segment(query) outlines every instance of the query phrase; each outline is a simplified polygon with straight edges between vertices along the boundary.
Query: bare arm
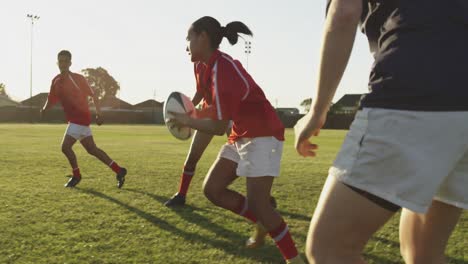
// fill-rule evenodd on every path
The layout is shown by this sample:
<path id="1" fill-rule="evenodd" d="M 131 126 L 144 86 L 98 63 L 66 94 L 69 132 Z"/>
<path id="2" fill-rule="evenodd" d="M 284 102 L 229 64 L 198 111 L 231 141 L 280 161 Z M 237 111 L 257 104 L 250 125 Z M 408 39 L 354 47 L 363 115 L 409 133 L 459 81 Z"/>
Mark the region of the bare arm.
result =
<path id="1" fill-rule="evenodd" d="M 196 106 L 200 103 L 203 98 L 203 95 L 197 91 L 193 97 L 192 99 L 192 103 Z"/>
<path id="2" fill-rule="evenodd" d="M 169 120 L 167 120 L 175 126 L 187 126 L 202 132 L 214 135 L 223 135 L 226 131 L 229 124 L 229 120 L 221 120 L 201 119 L 192 118 L 188 114 L 171 112 L 169 113 L 174 116 L 174 117 Z"/>
<path id="3" fill-rule="evenodd" d="M 100 116 L 101 114 L 100 102 L 98 97 L 97 94 L 93 94 L 92 99 L 93 97 L 93 101 L 96 111 L 96 115 Z"/>
<path id="4" fill-rule="evenodd" d="M 44 106 L 43 106 L 41 111 L 44 112 L 51 108 L 56 104 L 52 103 L 47 99 L 47 100 Z"/>
<path id="5" fill-rule="evenodd" d="M 318 147 L 309 142 L 309 138 L 314 135 L 318 135 L 319 131 L 325 122 L 326 115 L 337 88 L 345 70 L 351 53 L 359 21 L 362 11 L 362 0 L 334 0 L 331 3 L 325 25 L 320 58 L 318 79 L 316 96 L 310 112 L 302 119 L 298 123 L 295 128 L 296 136 L 296 149 L 301 156 L 315 156 L 314 150 Z"/>
<path id="6" fill-rule="evenodd" d="M 104 122 L 101 112 L 100 104 L 99 99 L 96 93 L 93 93 L 92 98 L 93 98 L 93 102 L 96 110 L 96 124 L 99 126 L 103 124 Z"/>

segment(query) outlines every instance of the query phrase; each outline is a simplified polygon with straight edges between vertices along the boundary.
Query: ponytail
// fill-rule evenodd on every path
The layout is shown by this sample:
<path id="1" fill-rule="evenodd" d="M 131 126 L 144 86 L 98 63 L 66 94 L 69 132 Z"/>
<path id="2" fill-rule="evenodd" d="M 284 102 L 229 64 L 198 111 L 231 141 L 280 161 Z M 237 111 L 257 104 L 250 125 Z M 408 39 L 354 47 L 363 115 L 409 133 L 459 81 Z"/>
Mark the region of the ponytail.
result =
<path id="1" fill-rule="evenodd" d="M 224 27 L 215 19 L 208 16 L 206 16 L 199 19 L 192 24 L 194 31 L 199 34 L 204 31 L 206 32 L 210 39 L 212 48 L 218 49 L 223 37 L 226 37 L 231 45 L 234 45 L 238 42 L 239 34 L 240 33 L 251 36 L 254 34 L 251 31 L 244 23 L 237 21 L 229 23 Z"/>
<path id="2" fill-rule="evenodd" d="M 239 33 L 241 33 L 247 35 L 252 36 L 253 34 L 249 28 L 243 23 L 238 21 L 234 21 L 236 22 L 231 22 L 226 25 L 226 27 L 222 27 L 223 31 L 223 37 L 226 37 L 231 45 L 235 45 L 238 41 Z"/>

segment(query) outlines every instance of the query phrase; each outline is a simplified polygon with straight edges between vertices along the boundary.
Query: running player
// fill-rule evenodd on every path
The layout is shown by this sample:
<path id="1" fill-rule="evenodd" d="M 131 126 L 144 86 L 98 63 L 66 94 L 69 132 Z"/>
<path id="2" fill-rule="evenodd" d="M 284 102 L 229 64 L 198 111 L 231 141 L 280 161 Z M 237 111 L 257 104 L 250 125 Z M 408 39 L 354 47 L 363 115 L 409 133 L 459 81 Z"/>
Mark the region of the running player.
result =
<path id="1" fill-rule="evenodd" d="M 60 72 L 53 80 L 46 104 L 41 110 L 41 116 L 55 104 L 60 102 L 62 106 L 68 121 L 68 125 L 62 143 L 62 151 L 67 158 L 72 168 L 72 176 L 64 187 L 75 187 L 82 179 L 75 154 L 72 148 L 76 141 L 79 141 L 89 154 L 93 155 L 109 167 L 116 173 L 117 187 L 121 188 L 125 181 L 127 170 L 121 167 L 107 155 L 104 151 L 97 147 L 94 141 L 90 127 L 91 119 L 91 115 L 88 103 L 88 97 L 92 97 L 96 110 L 96 123 L 101 126 L 103 121 L 97 96 L 82 75 L 70 71 L 72 55 L 68 50 L 63 50 L 58 53 L 58 65 Z"/>
<path id="2" fill-rule="evenodd" d="M 231 119 L 233 123 L 232 131 L 227 142 L 222 148 L 217 159 L 212 166 L 204 182 L 204 194 L 214 204 L 240 215 L 257 224 L 256 235 L 247 241 L 248 245 L 262 240 L 267 233 L 274 239 L 284 258 L 289 263 L 303 263 L 298 253 L 287 226 L 280 214 L 274 209 L 270 202 L 270 194 L 273 181 L 279 174 L 284 137 L 284 128 L 275 111 L 261 89 L 238 61 L 233 59 L 228 55 L 218 50 L 221 40 L 226 37 L 232 45 L 238 42 L 239 33 L 253 35 L 248 27 L 240 22 L 232 22 L 223 28 L 218 21 L 211 17 L 202 17 L 193 23 L 188 32 L 187 40 L 192 62 L 200 61 L 206 68 L 206 78 L 210 79 L 210 97 L 215 115 L 214 119 L 196 119 L 184 114 L 173 113 L 175 117 L 169 121 L 179 126 L 187 126 L 209 134 L 223 135 Z M 228 188 L 231 183 L 239 177 L 246 177 L 247 193 L 246 197 Z"/>

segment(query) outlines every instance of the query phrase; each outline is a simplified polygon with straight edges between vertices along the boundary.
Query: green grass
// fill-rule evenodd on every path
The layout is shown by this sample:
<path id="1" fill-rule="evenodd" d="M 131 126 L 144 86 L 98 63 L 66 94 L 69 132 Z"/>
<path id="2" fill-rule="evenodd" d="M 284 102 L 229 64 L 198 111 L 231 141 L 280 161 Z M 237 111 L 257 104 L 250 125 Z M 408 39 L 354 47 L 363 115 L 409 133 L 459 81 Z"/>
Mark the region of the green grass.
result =
<path id="1" fill-rule="evenodd" d="M 2 124 L 0 131 L 0 263 L 281 263 L 281 256 L 271 240 L 264 248 L 254 251 L 243 248 L 243 243 L 250 233 L 251 227 L 239 217 L 227 211 L 215 207 L 202 195 L 201 188 L 203 178 L 225 139 L 220 136 L 213 141 L 200 162 L 189 193 L 188 207 L 175 210 L 167 209 L 161 204 L 177 190 L 179 177 L 189 143 L 172 138 L 163 126 L 112 126 L 94 127 L 96 143 L 114 159 L 129 169 L 126 185 L 120 190 L 116 188 L 113 173 L 101 163 L 90 156 L 78 145 L 74 148 L 84 177 L 78 188 L 72 190 L 63 188 L 70 170 L 68 163 L 60 150 L 60 143 L 66 125 L 22 125 Z M 317 141 L 321 147 L 319 155 L 315 160 L 298 158 L 292 146 L 292 131 L 288 130 L 282 165 L 282 175 L 275 183 L 273 194 L 278 200 L 280 211 L 286 219 L 299 248 L 303 250 L 310 219 L 328 170 L 344 138 L 346 131 L 323 131 Z M 366 257 L 370 263 L 403 263 L 398 251 L 398 214 L 372 239 L 366 250 Z M 447 252 L 451 263 L 468 263 L 467 221 L 468 215 L 465 211 L 450 241 Z M 234 184 L 234 188 L 245 193 L 245 183 L 242 179 Z"/>

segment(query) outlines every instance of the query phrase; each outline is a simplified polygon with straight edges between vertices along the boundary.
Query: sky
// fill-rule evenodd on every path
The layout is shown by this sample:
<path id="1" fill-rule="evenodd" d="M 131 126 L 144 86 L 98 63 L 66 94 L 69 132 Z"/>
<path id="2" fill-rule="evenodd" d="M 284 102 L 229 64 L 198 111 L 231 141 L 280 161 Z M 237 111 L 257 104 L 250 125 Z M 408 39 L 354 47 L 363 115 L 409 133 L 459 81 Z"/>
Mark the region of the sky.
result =
<path id="1" fill-rule="evenodd" d="M 277 107 L 298 107 L 302 100 L 315 96 L 321 37 L 324 23 L 325 0 L 297 0 L 293 1 L 275 0 L 200 0 L 196 1 L 182 0 L 163 1 L 159 0 L 73 0 L 18 0 L 5 2 L 0 10 L 0 83 L 5 83 L 7 92 L 15 101 L 30 98 L 31 21 L 26 14 L 33 14 L 41 17 L 33 26 L 33 95 L 49 91 L 51 81 L 58 72 L 55 55 L 62 49 L 70 50 L 73 55 L 72 72 L 79 72 L 85 68 L 103 67 L 120 83 L 121 89 L 117 97 L 133 104 L 149 99 L 164 101 L 172 91 L 179 91 L 191 96 L 195 93 L 195 79 L 193 73 L 193 66 L 185 49 L 187 30 L 196 19 L 206 15 L 215 17 L 223 26 L 232 21 L 243 21 L 253 32 L 251 55 L 247 59 L 244 42 L 241 38 L 237 45 L 231 46 L 225 38 L 219 48 L 241 62 L 264 91 L 271 103 Z M 346 93 L 366 93 L 370 66 L 373 61 L 364 35 L 358 32 L 352 56 L 335 98 L 335 102 Z"/>

